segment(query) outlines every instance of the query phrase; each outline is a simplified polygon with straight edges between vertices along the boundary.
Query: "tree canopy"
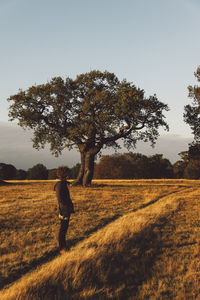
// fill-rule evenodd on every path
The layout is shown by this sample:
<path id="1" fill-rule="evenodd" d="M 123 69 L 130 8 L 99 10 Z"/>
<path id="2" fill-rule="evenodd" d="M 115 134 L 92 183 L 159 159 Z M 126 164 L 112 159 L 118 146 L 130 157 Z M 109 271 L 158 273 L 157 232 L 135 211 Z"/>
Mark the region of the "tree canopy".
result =
<path id="1" fill-rule="evenodd" d="M 78 75 L 75 80 L 69 78 L 63 79 L 57 76 L 45 84 L 32 86 L 25 91 L 21 90 L 16 95 L 12 95 L 8 100 L 12 103 L 9 109 L 9 115 L 11 120 L 18 119 L 18 124 L 24 128 L 30 128 L 34 130 L 33 146 L 38 149 L 49 143 L 51 152 L 56 155 L 60 154 L 64 148 L 70 149 L 75 148 L 80 152 L 81 158 L 81 164 L 78 176 L 76 182 L 85 185 L 90 184 L 93 177 L 94 165 L 94 161 L 96 154 L 100 152 L 103 148 L 112 147 L 116 149 L 120 147 L 119 140 L 122 140 L 125 147 L 129 149 L 135 146 L 138 140 L 150 141 L 153 145 L 159 135 L 158 130 L 160 126 L 167 130 L 168 128 L 163 112 L 168 110 L 168 106 L 157 99 L 156 95 L 145 97 L 144 91 L 133 84 L 124 80 L 120 81 L 114 74 L 106 71 L 102 72 L 94 70 L 88 73 Z"/>
<path id="2" fill-rule="evenodd" d="M 15 179 L 16 175 L 16 171 L 17 171 L 15 167 L 14 166 L 10 164 L 0 163 L 0 179 L 9 180 Z"/>
<path id="3" fill-rule="evenodd" d="M 25 180 L 27 177 L 27 172 L 25 170 L 19 169 L 18 171 L 17 169 L 16 175 L 16 179 L 19 180 Z"/>
<path id="4" fill-rule="evenodd" d="M 40 163 L 36 165 L 31 168 L 28 169 L 27 174 L 27 178 L 30 179 L 35 179 L 33 180 L 39 179 L 43 180 L 48 179 L 48 171 L 46 167 L 42 164 L 41 165 Z"/>
<path id="5" fill-rule="evenodd" d="M 196 85 L 194 86 L 190 86 L 192 85 L 188 86 L 188 92 L 189 92 L 188 96 L 193 99 L 192 103 L 185 106 L 184 111 L 185 109 L 184 116 L 184 121 L 189 124 L 192 130 L 192 132 L 194 135 L 195 141 L 198 142 L 200 141 L 200 87 Z M 198 82 L 200 82 L 200 67 L 198 67 L 196 72 L 194 74 Z"/>
<path id="6" fill-rule="evenodd" d="M 100 179 L 137 179 L 148 178 L 146 179 L 153 178 L 173 178 L 173 167 L 168 159 L 164 158 L 162 154 L 157 154 L 150 156 L 146 156 L 142 154 L 129 152 L 129 153 L 102 156 L 99 163 L 95 165 L 94 177 Z"/>
<path id="7" fill-rule="evenodd" d="M 190 179 L 200 179 L 200 160 L 196 160 L 192 159 L 194 160 L 190 160 L 186 167 L 184 171 L 184 177 Z"/>
<path id="8" fill-rule="evenodd" d="M 198 179 L 200 178 L 200 168 L 199 170 L 200 162 L 200 144 L 196 143 L 192 142 L 194 143 L 189 144 L 188 151 L 184 151 L 178 154 L 181 158 L 182 159 L 178 161 L 173 165 L 174 173 L 175 177 L 178 178 Z"/>

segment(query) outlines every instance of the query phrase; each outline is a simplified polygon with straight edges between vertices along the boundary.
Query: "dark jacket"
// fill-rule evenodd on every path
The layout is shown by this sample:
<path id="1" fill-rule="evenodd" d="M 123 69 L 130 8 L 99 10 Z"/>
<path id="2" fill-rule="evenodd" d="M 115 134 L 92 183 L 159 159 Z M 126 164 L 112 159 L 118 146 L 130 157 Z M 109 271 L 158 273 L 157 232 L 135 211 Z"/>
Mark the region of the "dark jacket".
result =
<path id="1" fill-rule="evenodd" d="M 59 211 L 60 215 L 67 217 L 68 216 L 72 213 L 74 213 L 74 209 L 72 201 L 70 197 L 70 194 L 67 186 L 67 182 L 65 180 L 61 180 L 56 183 L 54 187 L 54 191 L 56 191 L 57 201 L 58 199 Z"/>

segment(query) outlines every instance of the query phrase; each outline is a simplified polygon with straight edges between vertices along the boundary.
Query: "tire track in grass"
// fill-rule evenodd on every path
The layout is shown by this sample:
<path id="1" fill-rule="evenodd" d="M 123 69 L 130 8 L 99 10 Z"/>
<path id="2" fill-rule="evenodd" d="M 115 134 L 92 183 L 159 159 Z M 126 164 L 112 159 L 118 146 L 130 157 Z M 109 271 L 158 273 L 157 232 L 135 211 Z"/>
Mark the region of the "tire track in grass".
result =
<path id="1" fill-rule="evenodd" d="M 189 192 L 192 189 L 198 189 L 198 187 L 190 186 L 191 187 L 187 187 L 181 190 L 182 191 L 177 190 L 179 191 L 174 191 L 159 197 L 157 197 L 154 199 L 144 204 L 133 210 L 134 212 L 138 212 L 137 211 L 147 207 L 159 201 L 168 196 L 179 193 L 184 192 L 188 190 Z"/>

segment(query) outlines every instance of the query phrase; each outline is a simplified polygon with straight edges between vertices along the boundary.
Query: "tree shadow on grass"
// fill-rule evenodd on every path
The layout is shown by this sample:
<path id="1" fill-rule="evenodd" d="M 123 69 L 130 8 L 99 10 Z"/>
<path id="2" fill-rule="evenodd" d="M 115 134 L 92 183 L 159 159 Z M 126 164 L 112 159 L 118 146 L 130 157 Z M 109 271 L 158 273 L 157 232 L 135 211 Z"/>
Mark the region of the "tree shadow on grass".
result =
<path id="1" fill-rule="evenodd" d="M 50 261 L 56 257 L 59 254 L 58 249 L 53 249 L 53 250 L 46 253 L 41 257 L 33 260 L 28 264 L 26 264 L 20 268 L 21 269 L 14 272 L 6 278 L 4 277 L 0 278 L 0 289 L 1 289 L 7 285 L 12 283 L 17 280 L 25 274 L 31 271 L 32 271 L 42 264 L 43 264 Z M 68 250 L 79 242 L 83 240 L 91 234 L 106 226 L 107 225 L 122 216 L 120 215 L 122 214 L 117 214 L 109 218 L 102 218 L 99 224 L 93 228 L 89 230 L 85 231 L 84 236 L 77 238 L 67 240 L 67 246 Z M 159 197 L 145 204 L 134 210 L 135 212 L 150 205 L 151 205 L 161 199 L 161 198 L 174 193 L 179 192 L 177 191 L 170 193 L 161 197 Z"/>
<path id="2" fill-rule="evenodd" d="M 10 284 L 17 280 L 23 275 L 35 269 L 41 264 L 45 263 L 55 258 L 58 253 L 56 250 L 53 250 L 46 253 L 46 254 L 41 257 L 37 259 L 32 260 L 30 263 L 24 263 L 24 267 L 23 264 L 20 269 L 21 270 L 18 270 L 9 275 L 10 276 L 6 278 L 2 277 L 0 281 L 0 289 L 4 288 L 5 286 Z"/>
<path id="3" fill-rule="evenodd" d="M 85 231 L 84 235 L 88 236 L 93 233 L 98 231 L 100 229 L 104 227 L 110 223 L 114 221 L 123 215 L 121 214 L 117 214 L 113 216 L 108 218 L 102 218 L 99 223 L 98 225 L 93 228 L 89 230 Z"/>
<path id="4" fill-rule="evenodd" d="M 86 299 L 136 299 L 137 293 L 141 285 L 153 276 L 153 267 L 156 261 L 162 253 L 162 243 L 159 230 L 153 230 L 157 227 L 162 227 L 167 222 L 167 218 L 161 218 L 153 225 L 140 231 L 131 238 L 127 238 L 120 243 L 120 251 L 116 246 L 116 250 L 112 251 L 106 249 L 97 257 L 98 263 L 86 261 L 85 266 L 82 266 L 84 275 L 78 289 L 74 290 L 71 290 L 71 297 L 68 299 L 81 299 L 80 294 L 83 289 L 88 290 L 92 288 L 97 292 Z M 107 290 L 110 295 L 113 297 L 108 297 Z"/>
<path id="5" fill-rule="evenodd" d="M 158 234 L 155 234 L 152 230 L 153 227 L 158 226 L 158 223 L 164 224 L 166 220 L 162 217 L 157 224 L 145 229 L 133 237 L 135 238 L 125 241 L 126 245 L 123 249 L 127 249 L 124 252 L 120 253 L 120 256 L 117 254 L 112 255 L 112 257 L 104 257 L 107 262 L 106 267 L 111 262 L 115 269 L 121 270 L 119 274 L 115 274 L 108 278 L 108 282 L 110 281 L 112 284 L 112 278 L 115 278 L 115 275 L 121 279 L 120 274 L 123 274 L 123 270 L 120 268 L 124 268 L 128 270 L 129 265 L 133 264 L 133 269 L 131 272 L 130 277 L 133 272 L 135 277 L 133 286 L 137 286 L 140 282 L 144 281 L 152 266 L 155 259 L 160 253 L 162 247 L 166 246 L 159 244 Z M 0 278 L 0 289 L 20 278 L 20 277 L 29 272 L 32 271 L 42 264 L 50 261 L 55 258 L 58 254 L 58 250 L 54 249 L 41 257 L 33 260 L 12 274 L 7 278 Z M 67 240 L 68 250 L 79 242 L 85 239 L 86 237 L 104 227 L 115 220 L 119 218 L 122 214 L 117 214 L 110 218 L 103 218 L 97 226 L 85 232 L 83 237 L 77 238 Z M 141 206 L 133 211 L 137 211 L 148 206 L 153 204 L 162 198 L 171 194 L 177 193 L 179 191 L 175 191 L 165 195 L 157 198 Z M 122 257 L 126 257 L 126 261 L 123 261 Z M 127 256 L 127 251 L 131 252 Z"/>
<path id="6" fill-rule="evenodd" d="M 0 186 L 2 186 L 11 185 L 12 183 L 4 181 L 5 180 L 0 180 Z"/>
<path id="7" fill-rule="evenodd" d="M 137 294 L 142 284 L 152 278 L 153 274 L 153 266 L 162 253 L 163 246 L 160 234 L 161 229 L 169 220 L 164 217 L 156 220 L 156 223 L 145 228 L 132 236 L 127 236 L 115 247 L 102 247 L 98 255 L 95 260 L 89 259 L 85 261 L 80 265 L 79 273 L 79 279 L 75 285 L 71 287 L 70 278 L 66 288 L 62 281 L 52 282 L 48 282 L 48 286 L 42 288 L 39 292 L 40 299 L 46 300 L 50 299 L 54 300 L 59 299 L 118 299 L 138 299 Z M 88 293 L 87 298 L 81 296 L 83 290 L 88 291 L 94 290 L 94 292 L 90 297 Z M 56 256 L 56 251 L 52 251 L 49 255 L 51 259 Z M 69 240 L 71 244 L 79 242 L 79 239 Z M 48 261 L 43 258 L 40 259 L 40 264 Z M 170 297 L 171 296 L 166 294 L 162 296 Z"/>
<path id="8" fill-rule="evenodd" d="M 18 270 L 9 275 L 9 277 L 0 277 L 0 289 L 1 289 L 17 280 L 27 273 L 34 270 L 39 266 L 52 260 L 58 256 L 59 255 L 59 251 L 58 249 L 54 249 L 51 251 L 46 252 L 42 257 L 33 260 L 29 263 L 27 263 L 21 266 L 20 270 Z M 71 239 L 67 239 L 67 249 L 69 250 L 78 243 L 86 238 L 86 237 L 107 225 L 108 224 L 117 219 L 120 215 L 116 215 L 110 218 L 105 218 L 101 219 L 99 224 L 95 227 L 90 230 L 85 231 L 84 236 L 77 238 Z"/>

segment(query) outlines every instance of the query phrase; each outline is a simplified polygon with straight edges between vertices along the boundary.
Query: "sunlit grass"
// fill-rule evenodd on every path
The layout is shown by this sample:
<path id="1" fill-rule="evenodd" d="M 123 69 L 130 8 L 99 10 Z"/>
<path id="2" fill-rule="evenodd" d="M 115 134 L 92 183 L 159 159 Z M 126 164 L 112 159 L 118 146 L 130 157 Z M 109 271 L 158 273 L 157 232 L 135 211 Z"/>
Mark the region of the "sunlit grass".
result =
<path id="1" fill-rule="evenodd" d="M 71 296 L 76 297 L 104 297 L 120 297 L 132 295 L 138 299 L 149 297 L 161 299 L 162 295 L 176 295 L 177 290 L 173 293 L 173 287 L 178 279 L 173 280 L 180 269 L 181 259 L 186 265 L 190 265 L 189 271 L 183 268 L 181 276 L 190 276 L 196 285 L 198 283 L 196 265 L 189 261 L 199 254 L 198 234 L 199 202 L 198 181 L 178 180 L 167 180 L 101 181 L 94 181 L 94 186 L 90 188 L 72 187 L 70 189 L 76 212 L 72 217 L 69 228 L 68 243 L 72 248 L 66 257 L 59 257 L 52 263 L 46 267 L 53 271 L 50 281 L 58 293 L 58 286 L 62 286 L 60 293 L 66 297 L 72 288 Z M 2 286 L 15 280 L 23 274 L 57 255 L 57 234 L 59 223 L 56 209 L 57 205 L 53 188 L 54 182 L 42 182 L 29 182 L 0 187 L 1 195 L 0 199 L 1 219 L 1 253 L 0 264 Z M 64 298 L 52 298 L 46 291 L 46 281 L 45 269 L 40 269 L 40 282 L 35 283 L 36 292 L 27 292 L 26 297 L 23 291 L 20 299 L 37 299 L 36 294 L 41 293 L 41 289 L 46 292 L 44 299 L 66 299 Z M 90 267 L 98 273 L 100 285 L 90 277 L 89 284 L 85 283 L 83 278 L 86 273 L 91 274 Z M 185 246 L 176 248 L 183 241 L 193 247 L 191 252 L 188 248 L 189 254 L 185 257 L 182 250 Z M 119 273 L 124 275 L 124 279 L 119 286 L 113 285 L 111 277 L 115 276 L 121 280 Z M 30 280 L 25 280 L 19 284 L 29 291 L 29 283 L 38 276 L 33 274 Z M 145 270 L 148 266 L 151 276 L 145 276 Z M 139 279 L 133 278 L 137 270 Z M 191 293 L 189 291 L 181 289 L 181 293 Z M 14 285 L 11 294 L 15 295 Z M 191 211 L 194 203 L 195 213 Z M 70 270 L 70 279 L 66 273 Z M 69 286 L 68 280 L 74 284 Z M 124 266 L 128 269 L 123 273 Z M 142 266 L 140 271 L 138 263 Z M 197 293 L 197 288 L 193 293 Z"/>

